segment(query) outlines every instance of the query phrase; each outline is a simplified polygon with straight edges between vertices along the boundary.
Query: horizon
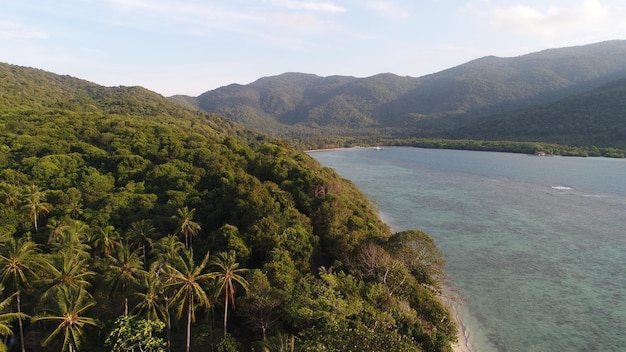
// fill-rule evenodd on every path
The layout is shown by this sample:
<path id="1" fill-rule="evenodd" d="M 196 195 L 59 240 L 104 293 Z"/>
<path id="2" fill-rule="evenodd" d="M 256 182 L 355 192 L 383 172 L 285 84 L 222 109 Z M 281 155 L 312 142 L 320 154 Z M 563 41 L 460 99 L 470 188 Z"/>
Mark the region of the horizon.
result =
<path id="1" fill-rule="evenodd" d="M 257 0 L 223 3 L 188 0 L 107 0 L 99 2 L 71 0 L 60 3 L 49 0 L 42 0 L 37 3 L 3 1 L 3 12 L 0 16 L 0 42 L 3 47 L 0 61 L 15 65 L 34 67 L 61 75 L 68 75 L 106 86 L 140 86 L 165 96 L 180 95 L 196 96 L 229 84 L 248 84 L 262 78 L 293 72 L 312 74 L 322 77 L 337 75 L 362 78 L 384 73 L 414 77 L 436 73 L 486 56 L 513 57 L 549 49 L 578 46 L 619 39 L 626 33 L 626 4 L 618 0 L 548 1 L 529 1 L 525 6 L 513 1 L 495 2 L 491 0 L 441 2 L 432 0 L 420 5 L 409 0 L 356 2 L 352 0 Z"/>

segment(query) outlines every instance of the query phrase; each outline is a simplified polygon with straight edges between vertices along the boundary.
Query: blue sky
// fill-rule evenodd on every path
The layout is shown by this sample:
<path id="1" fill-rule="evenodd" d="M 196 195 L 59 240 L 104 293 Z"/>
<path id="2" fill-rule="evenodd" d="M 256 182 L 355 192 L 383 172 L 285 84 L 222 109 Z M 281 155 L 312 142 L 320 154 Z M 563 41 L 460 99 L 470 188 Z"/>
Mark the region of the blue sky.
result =
<path id="1" fill-rule="evenodd" d="M 314 73 L 321 76 L 344 75 L 363 77 L 386 72 L 417 77 L 449 68 L 486 55 L 509 57 L 550 48 L 587 44 L 612 39 L 626 39 L 626 0 L 539 0 L 533 1 L 499 0 L 220 0 L 0 0 L 0 62 L 39 68 L 59 74 L 66 74 L 108 86 L 139 85 L 167 96 L 177 94 L 198 95 L 208 90 L 232 83 L 247 84 L 261 77 L 288 72 Z"/>

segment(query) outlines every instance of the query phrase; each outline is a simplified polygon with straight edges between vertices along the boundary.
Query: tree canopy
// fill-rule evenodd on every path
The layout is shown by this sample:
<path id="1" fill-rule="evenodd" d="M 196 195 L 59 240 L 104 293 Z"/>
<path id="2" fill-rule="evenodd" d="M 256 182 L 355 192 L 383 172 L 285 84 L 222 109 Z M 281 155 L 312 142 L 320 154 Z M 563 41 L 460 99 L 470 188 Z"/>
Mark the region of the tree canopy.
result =
<path id="1" fill-rule="evenodd" d="M 163 340 L 170 351 L 235 348 L 262 351 L 269 342 L 285 335 L 297 351 L 313 350 L 318 344 L 353 343 L 375 332 L 378 338 L 361 351 L 378 351 L 381 346 L 412 346 L 407 350 L 446 351 L 457 333 L 435 286 L 440 267 L 399 259 L 416 242 L 396 237 L 380 219 L 370 201 L 353 184 L 282 141 L 251 132 L 222 117 L 185 109 L 154 93 L 138 87 L 103 87 L 68 76 L 60 76 L 29 68 L 0 64 L 0 252 L 3 263 L 4 298 L 16 297 L 12 310 L 20 325 L 11 328 L 18 335 L 42 337 L 19 339 L 32 350 L 48 351 L 64 349 L 102 351 L 107 335 L 111 346 L 134 346 L 138 335 L 154 334 L 155 350 L 161 350 Z M 365 247 L 375 244 L 390 257 L 390 273 L 384 278 L 364 273 L 359 259 Z M 127 331 L 126 326 L 136 318 L 120 320 L 126 313 L 148 321 L 142 329 Z M 422 242 L 438 264 L 441 256 L 432 243 Z M 17 263 L 23 275 L 10 270 Z M 356 330 L 358 337 L 342 340 Z"/>

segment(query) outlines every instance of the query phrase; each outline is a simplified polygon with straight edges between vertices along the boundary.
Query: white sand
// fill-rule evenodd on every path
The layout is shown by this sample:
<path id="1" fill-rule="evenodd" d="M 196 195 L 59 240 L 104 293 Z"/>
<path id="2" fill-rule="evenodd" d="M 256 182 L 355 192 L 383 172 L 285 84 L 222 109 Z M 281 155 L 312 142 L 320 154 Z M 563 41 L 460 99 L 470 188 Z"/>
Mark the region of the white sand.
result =
<path id="1" fill-rule="evenodd" d="M 468 333 L 466 327 L 460 319 L 459 313 L 457 307 L 452 304 L 448 306 L 451 310 L 456 323 L 458 328 L 457 335 L 457 343 L 452 344 L 453 352 L 472 352 L 471 345 L 468 338 Z"/>

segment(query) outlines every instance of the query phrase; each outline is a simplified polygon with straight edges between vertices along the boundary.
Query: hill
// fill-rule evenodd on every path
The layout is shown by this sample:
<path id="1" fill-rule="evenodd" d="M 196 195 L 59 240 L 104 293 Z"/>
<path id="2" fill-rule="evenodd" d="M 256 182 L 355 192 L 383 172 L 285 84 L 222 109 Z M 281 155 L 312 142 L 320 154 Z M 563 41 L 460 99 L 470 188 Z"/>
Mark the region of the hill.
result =
<path id="1" fill-rule="evenodd" d="M 567 145 L 583 145 L 590 146 L 626 148 L 626 78 L 610 83 L 586 93 L 574 95 L 553 103 L 539 105 L 506 113 L 490 116 L 478 122 L 448 133 L 456 138 L 487 140 L 533 141 L 555 143 Z"/>
<path id="2" fill-rule="evenodd" d="M 511 58 L 485 57 L 433 74 L 416 78 L 385 74 L 362 78 L 335 76 L 323 77 L 307 74 L 292 73 L 262 78 L 248 85 L 231 85 L 206 92 L 196 98 L 187 97 L 202 110 L 216 112 L 256 130 L 284 137 L 295 137 L 329 135 L 345 136 L 364 135 L 378 135 L 416 137 L 449 137 L 448 132 L 468 123 L 479 123 L 485 116 L 556 101 L 569 96 L 592 90 L 617 79 L 626 78 L 626 41 L 616 40 L 575 47 L 552 49 Z"/>
<path id="3" fill-rule="evenodd" d="M 368 199 L 351 183 L 305 154 L 287 147 L 284 143 L 250 131 L 222 117 L 185 108 L 141 87 L 103 87 L 83 80 L 19 66 L 0 64 L 0 284 L 0 305 L 13 315 L 2 315 L 1 323 L 13 330 L 15 346 L 40 351 L 67 350 L 120 351 L 150 343 L 154 350 L 181 350 L 258 351 L 279 348 L 286 340 L 298 351 L 317 351 L 321 345 L 340 352 L 358 344 L 360 350 L 447 351 L 457 331 L 438 295 L 443 266 L 442 256 L 430 237 L 418 230 L 394 233 L 380 221 Z"/>

